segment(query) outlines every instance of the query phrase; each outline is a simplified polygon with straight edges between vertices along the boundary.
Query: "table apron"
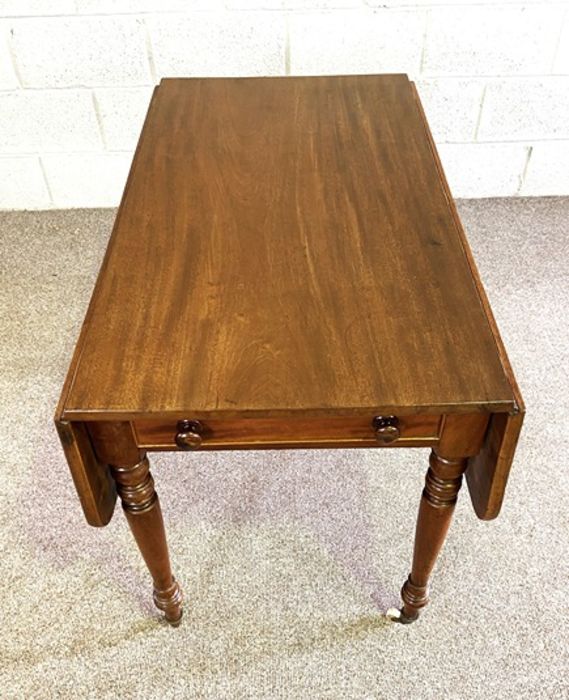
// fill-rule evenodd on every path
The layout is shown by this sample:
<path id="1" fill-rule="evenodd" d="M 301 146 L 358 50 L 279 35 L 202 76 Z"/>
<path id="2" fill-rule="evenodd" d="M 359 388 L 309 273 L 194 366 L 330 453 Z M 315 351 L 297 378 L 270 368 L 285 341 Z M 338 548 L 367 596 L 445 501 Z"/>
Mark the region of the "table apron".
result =
<path id="1" fill-rule="evenodd" d="M 201 420 L 203 441 L 198 450 L 265 449 L 387 447 L 431 447 L 438 444 L 443 424 L 443 415 L 410 415 L 398 417 L 400 437 L 391 443 L 378 442 L 372 423 L 374 416 L 361 416 L 314 418 L 261 418 Z M 168 451 L 181 449 L 176 445 L 177 421 L 137 420 L 132 423 L 138 447 L 150 451 Z"/>

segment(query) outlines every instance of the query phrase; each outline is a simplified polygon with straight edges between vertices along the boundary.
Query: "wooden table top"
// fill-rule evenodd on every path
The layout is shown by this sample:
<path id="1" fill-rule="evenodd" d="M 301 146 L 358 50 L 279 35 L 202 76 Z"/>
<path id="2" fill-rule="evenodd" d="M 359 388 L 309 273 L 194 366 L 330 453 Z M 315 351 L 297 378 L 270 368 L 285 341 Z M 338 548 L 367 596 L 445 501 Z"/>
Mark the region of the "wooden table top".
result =
<path id="1" fill-rule="evenodd" d="M 402 75 L 331 77 L 163 80 L 154 93 L 110 242 L 64 390 L 61 415 L 67 419 L 152 417 L 158 414 L 197 417 L 437 412 L 510 411 L 516 404 L 502 350 L 412 84 Z"/>

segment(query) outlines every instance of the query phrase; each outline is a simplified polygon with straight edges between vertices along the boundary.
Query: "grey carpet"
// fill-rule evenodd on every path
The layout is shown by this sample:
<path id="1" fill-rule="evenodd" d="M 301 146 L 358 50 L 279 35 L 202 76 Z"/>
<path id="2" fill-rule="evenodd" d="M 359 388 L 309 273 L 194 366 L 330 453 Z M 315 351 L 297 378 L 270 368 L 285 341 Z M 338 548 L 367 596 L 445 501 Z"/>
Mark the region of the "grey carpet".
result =
<path id="1" fill-rule="evenodd" d="M 569 333 L 567 325 L 569 298 L 569 198 L 463 201 L 459 207 L 529 411 L 501 517 L 489 524 L 477 521 L 464 491 L 432 583 L 432 603 L 418 623 L 407 627 L 391 623 L 382 614 L 394 603 L 409 567 L 415 516 L 426 464 L 426 450 L 223 453 L 153 457 L 153 470 L 163 504 L 175 572 L 183 583 L 188 604 L 182 626 L 175 631 L 159 621 L 151 604 L 151 584 L 119 509 L 107 529 L 92 529 L 84 522 L 51 420 L 58 395 L 110 230 L 114 212 L 93 210 L 0 214 L 0 389 L 1 411 L 0 498 L 1 576 L 0 695 L 4 698 L 92 697 L 105 698 L 554 698 L 568 697 L 568 515 Z"/>

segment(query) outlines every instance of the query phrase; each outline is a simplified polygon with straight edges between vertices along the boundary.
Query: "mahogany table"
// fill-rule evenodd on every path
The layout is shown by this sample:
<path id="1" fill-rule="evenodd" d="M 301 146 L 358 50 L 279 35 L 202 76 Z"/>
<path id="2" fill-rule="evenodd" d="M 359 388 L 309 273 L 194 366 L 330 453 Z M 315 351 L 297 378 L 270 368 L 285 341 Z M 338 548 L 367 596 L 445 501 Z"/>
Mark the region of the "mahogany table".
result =
<path id="1" fill-rule="evenodd" d="M 523 417 L 523 403 L 464 234 L 414 86 L 403 74 L 329 77 L 163 80 L 154 92 L 106 254 L 57 409 L 56 424 L 86 519 L 93 526 L 107 525 L 119 495 L 130 526 L 153 579 L 155 604 L 174 625 L 182 616 L 182 592 L 172 574 L 160 507 L 146 455 L 150 451 L 250 449 L 431 447 L 432 451 L 419 510 L 411 572 L 403 586 L 401 622 L 413 621 L 428 600 L 427 583 L 448 528 L 464 472 L 477 517 L 490 520 L 498 514 Z"/>

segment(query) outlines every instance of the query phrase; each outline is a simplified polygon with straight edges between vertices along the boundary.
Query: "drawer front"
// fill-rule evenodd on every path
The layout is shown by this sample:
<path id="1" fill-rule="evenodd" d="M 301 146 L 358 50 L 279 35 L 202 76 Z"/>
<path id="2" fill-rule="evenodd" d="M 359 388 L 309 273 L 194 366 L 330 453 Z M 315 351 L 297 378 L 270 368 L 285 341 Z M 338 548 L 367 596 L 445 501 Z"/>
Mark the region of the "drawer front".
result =
<path id="1" fill-rule="evenodd" d="M 431 446 L 438 444 L 442 422 L 442 415 L 411 415 L 398 417 L 392 422 L 397 428 L 387 438 L 381 428 L 376 438 L 376 429 L 384 425 L 374 421 L 374 416 L 363 416 L 316 418 L 252 418 L 200 420 L 197 425 L 188 427 L 190 438 L 194 429 L 199 433 L 198 444 L 191 445 L 200 450 L 304 448 L 326 447 Z M 133 424 L 138 446 L 148 450 L 168 450 L 185 449 L 177 445 L 180 434 L 187 436 L 179 421 L 137 420 Z"/>

